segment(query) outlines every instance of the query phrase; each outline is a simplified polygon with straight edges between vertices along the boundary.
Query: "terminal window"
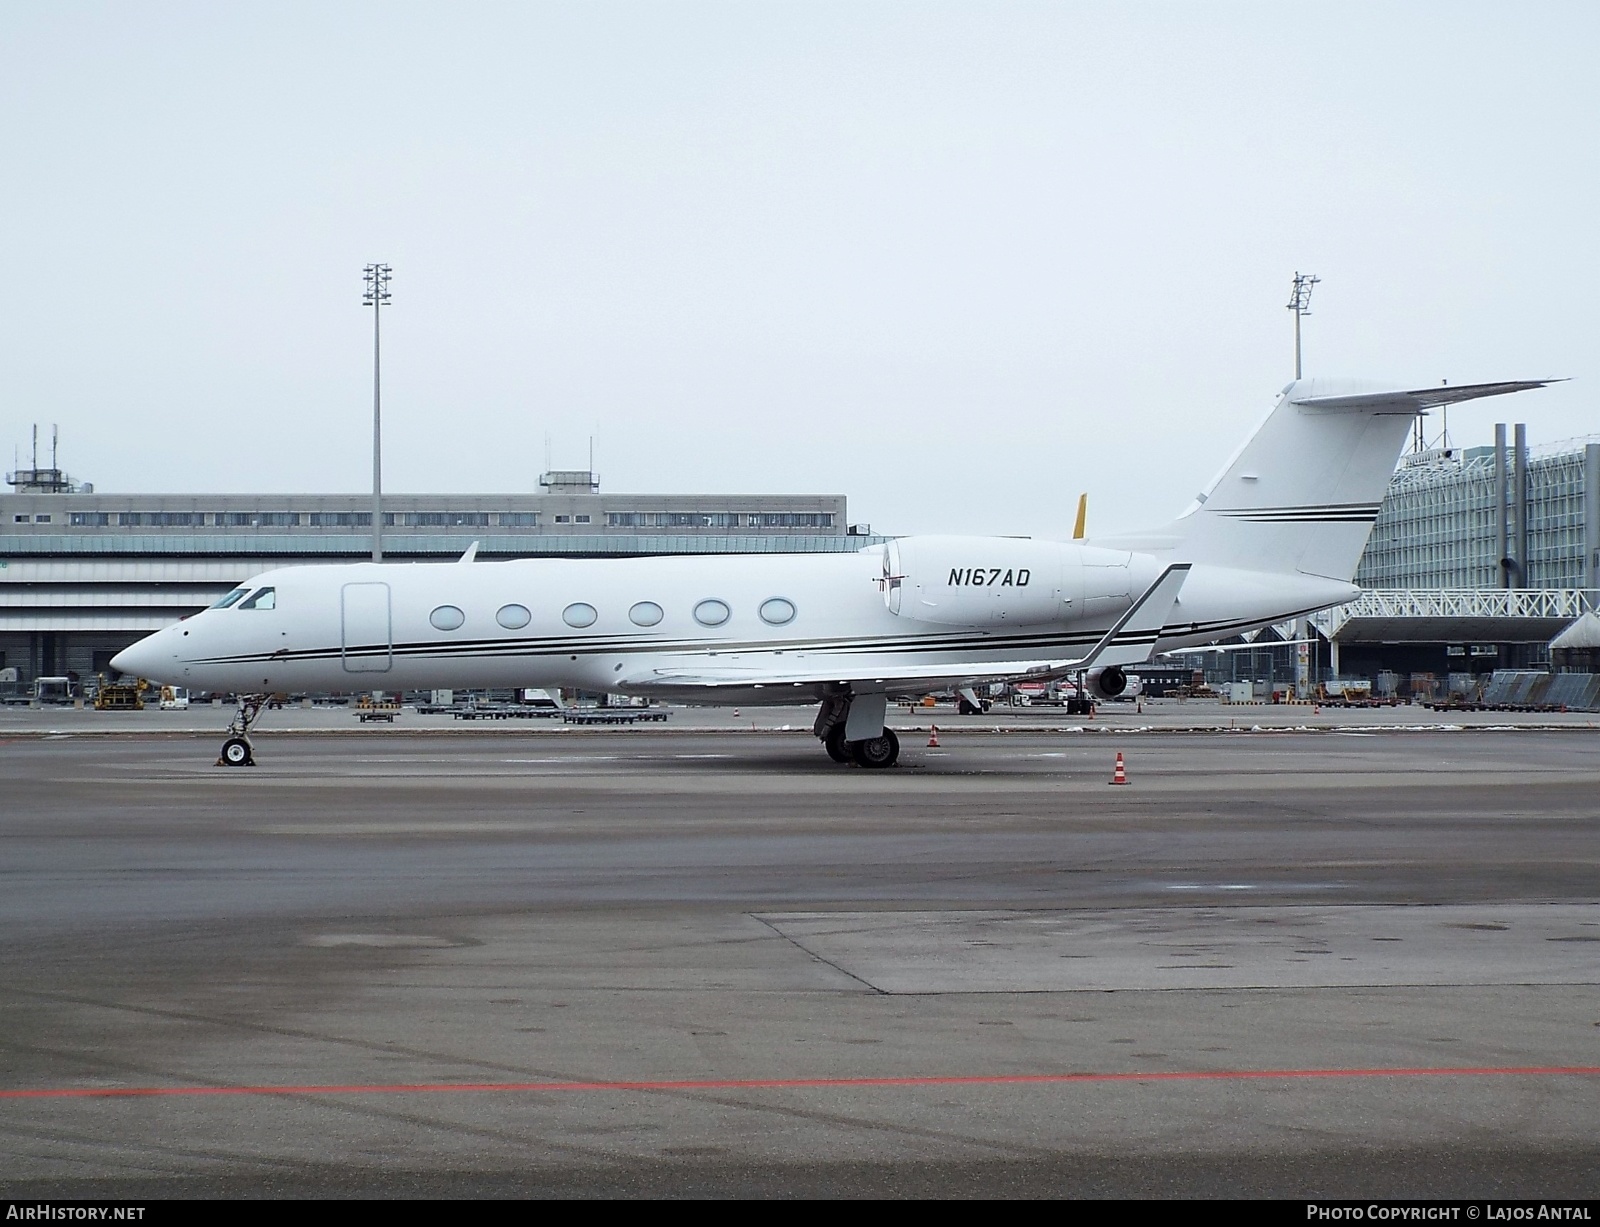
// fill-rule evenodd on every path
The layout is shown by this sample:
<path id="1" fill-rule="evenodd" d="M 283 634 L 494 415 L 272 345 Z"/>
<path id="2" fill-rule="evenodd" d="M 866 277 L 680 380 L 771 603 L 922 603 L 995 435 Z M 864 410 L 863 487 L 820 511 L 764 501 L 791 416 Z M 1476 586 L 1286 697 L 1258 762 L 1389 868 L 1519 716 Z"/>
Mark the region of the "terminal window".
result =
<path id="1" fill-rule="evenodd" d="M 74 526 L 110 526 L 110 514 L 103 512 L 71 512 L 69 518 L 69 525 Z"/>
<path id="2" fill-rule="evenodd" d="M 404 526 L 433 527 L 481 527 L 489 525 L 488 513 L 445 512 L 410 512 L 399 513 L 398 520 Z"/>
<path id="3" fill-rule="evenodd" d="M 739 515 L 734 513 L 675 512 L 629 512 L 625 513 L 607 513 L 607 525 L 613 527 L 677 527 L 731 528 L 739 526 Z"/>
<path id="4" fill-rule="evenodd" d="M 749 527 L 832 527 L 834 516 L 830 513 L 754 513 L 749 515 Z"/>
<path id="5" fill-rule="evenodd" d="M 126 512 L 118 514 L 118 525 L 125 526 L 179 527 L 203 526 L 206 522 L 205 513 L 189 512 L 153 512 L 145 513 Z M 220 524 L 222 518 L 219 514 L 216 521 Z"/>
<path id="6" fill-rule="evenodd" d="M 246 527 L 275 527 L 298 526 L 300 518 L 298 513 L 278 512 L 236 512 L 232 513 L 216 513 L 214 522 L 217 526 Z"/>

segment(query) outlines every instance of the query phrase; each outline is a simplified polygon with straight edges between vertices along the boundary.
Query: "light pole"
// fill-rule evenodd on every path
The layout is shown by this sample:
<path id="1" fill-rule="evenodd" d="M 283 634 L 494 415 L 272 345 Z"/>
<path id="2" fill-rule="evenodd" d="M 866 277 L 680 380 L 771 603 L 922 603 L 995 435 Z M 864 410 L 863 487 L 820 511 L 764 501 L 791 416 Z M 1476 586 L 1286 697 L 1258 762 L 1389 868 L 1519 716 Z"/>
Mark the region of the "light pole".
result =
<path id="1" fill-rule="evenodd" d="M 1296 381 L 1302 378 L 1301 320 L 1303 315 L 1309 315 L 1309 304 L 1313 287 L 1321 280 L 1317 277 L 1296 272 L 1293 279 L 1291 299 L 1286 308 L 1294 312 L 1294 373 Z"/>
<path id="2" fill-rule="evenodd" d="M 363 302 L 374 310 L 373 446 L 372 545 L 372 557 L 375 562 L 382 562 L 381 453 L 381 366 L 380 362 L 381 310 L 390 300 L 389 283 L 392 269 L 386 264 L 368 264 L 364 270 L 365 289 Z"/>

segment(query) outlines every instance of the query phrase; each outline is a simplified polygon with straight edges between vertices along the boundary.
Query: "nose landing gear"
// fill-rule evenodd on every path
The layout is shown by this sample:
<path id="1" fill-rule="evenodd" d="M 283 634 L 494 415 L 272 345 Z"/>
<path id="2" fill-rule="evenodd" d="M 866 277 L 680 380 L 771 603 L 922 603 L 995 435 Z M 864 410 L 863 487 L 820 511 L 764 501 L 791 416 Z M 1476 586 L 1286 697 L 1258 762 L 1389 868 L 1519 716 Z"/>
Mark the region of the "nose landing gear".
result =
<path id="1" fill-rule="evenodd" d="M 223 744 L 216 766 L 245 767 L 255 765 L 249 731 L 258 718 L 269 696 L 264 694 L 239 695 L 239 706 L 227 730 L 228 736 Z"/>

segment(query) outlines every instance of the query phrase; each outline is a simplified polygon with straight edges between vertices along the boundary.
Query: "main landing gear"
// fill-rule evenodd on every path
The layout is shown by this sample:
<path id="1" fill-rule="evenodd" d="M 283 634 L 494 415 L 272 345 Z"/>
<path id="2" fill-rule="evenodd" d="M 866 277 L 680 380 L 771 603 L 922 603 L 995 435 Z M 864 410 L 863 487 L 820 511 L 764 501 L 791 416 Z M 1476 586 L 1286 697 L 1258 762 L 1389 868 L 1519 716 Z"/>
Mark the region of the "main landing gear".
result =
<path id="1" fill-rule="evenodd" d="M 216 766 L 239 767 L 254 766 L 253 748 L 249 736 L 249 731 L 258 718 L 269 696 L 265 694 L 239 695 L 239 706 L 227 731 L 229 735 L 223 744 Z"/>
<path id="2" fill-rule="evenodd" d="M 849 743 L 852 761 L 859 766 L 869 768 L 886 768 L 894 765 L 898 758 L 899 750 L 899 742 L 895 732 L 885 727 L 879 737 L 863 739 Z"/>
<path id="3" fill-rule="evenodd" d="M 851 760 L 850 744 L 845 741 L 844 734 L 844 727 L 840 725 L 829 732 L 823 739 L 824 747 L 829 757 L 835 762 L 841 764 L 848 764 Z"/>
<path id="4" fill-rule="evenodd" d="M 876 726 L 876 733 L 848 740 L 849 720 L 854 696 L 844 693 L 825 697 L 813 728 L 830 758 L 838 764 L 853 763 L 864 768 L 878 769 L 893 766 L 899 757 L 899 739 L 893 731 L 882 725 L 880 716 L 869 718 L 865 724 L 868 730 Z M 864 702 L 876 701 L 878 712 L 883 710 L 882 696 L 866 696 Z"/>

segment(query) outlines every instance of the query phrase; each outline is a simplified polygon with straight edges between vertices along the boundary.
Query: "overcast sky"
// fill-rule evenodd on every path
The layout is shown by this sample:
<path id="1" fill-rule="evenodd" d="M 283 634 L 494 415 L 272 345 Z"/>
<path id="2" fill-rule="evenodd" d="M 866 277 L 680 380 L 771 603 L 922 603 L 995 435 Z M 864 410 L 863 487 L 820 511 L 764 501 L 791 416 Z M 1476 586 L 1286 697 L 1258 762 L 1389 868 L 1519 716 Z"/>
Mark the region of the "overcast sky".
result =
<path id="1" fill-rule="evenodd" d="M 592 434 L 604 488 L 613 491 L 842 493 L 877 530 L 1067 534 L 1078 492 L 1089 491 L 1092 532 L 1163 521 L 1187 503 L 1293 372 L 1288 280 L 1297 269 L 1322 276 L 1306 326 L 1306 371 L 1423 383 L 1569 375 L 1572 384 L 1452 413 L 1456 441 L 1486 443 L 1496 420 L 1527 420 L 1534 443 L 1600 430 L 1596 258 L 1600 243 L 1600 4 L 1576 3 L 1090 4 L 1045 3 L 80 4 L 7 0 L 0 16 L 0 445 L 26 447 L 30 422 L 61 423 L 64 467 L 104 491 L 358 491 L 370 488 L 371 313 L 360 305 L 363 264 L 392 264 L 394 304 L 384 317 L 385 486 L 398 492 L 536 490 L 549 434 L 557 467 L 584 467 Z"/>

